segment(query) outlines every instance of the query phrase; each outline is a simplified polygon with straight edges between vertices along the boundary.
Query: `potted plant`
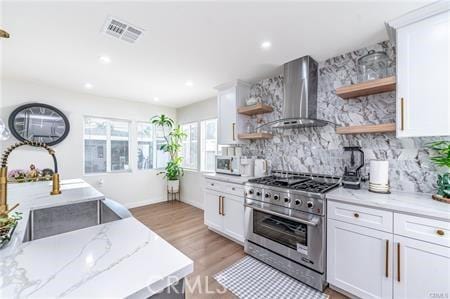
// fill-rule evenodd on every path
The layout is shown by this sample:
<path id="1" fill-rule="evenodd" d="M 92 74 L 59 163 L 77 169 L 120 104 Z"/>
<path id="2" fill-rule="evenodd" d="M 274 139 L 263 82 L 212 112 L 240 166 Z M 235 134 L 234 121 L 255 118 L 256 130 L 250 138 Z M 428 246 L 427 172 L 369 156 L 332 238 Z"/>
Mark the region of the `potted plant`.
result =
<path id="1" fill-rule="evenodd" d="M 182 158 L 178 154 L 182 146 L 182 142 L 188 135 L 181 129 L 180 125 L 175 126 L 174 120 L 163 114 L 162 115 L 156 116 L 151 119 L 151 123 L 158 127 L 162 128 L 163 136 L 165 140 L 165 144 L 161 145 L 160 150 L 169 153 L 170 159 L 165 168 L 166 170 L 157 174 L 164 174 L 164 176 L 167 180 L 167 189 L 169 193 L 177 193 L 179 190 L 179 179 L 184 173 L 182 166 Z"/>
<path id="2" fill-rule="evenodd" d="M 450 141 L 439 141 L 428 144 L 428 146 L 438 154 L 430 158 L 437 165 L 445 168 L 445 172 L 438 175 L 437 185 L 438 187 L 437 194 L 433 195 L 433 199 L 445 202 L 450 203 Z"/>

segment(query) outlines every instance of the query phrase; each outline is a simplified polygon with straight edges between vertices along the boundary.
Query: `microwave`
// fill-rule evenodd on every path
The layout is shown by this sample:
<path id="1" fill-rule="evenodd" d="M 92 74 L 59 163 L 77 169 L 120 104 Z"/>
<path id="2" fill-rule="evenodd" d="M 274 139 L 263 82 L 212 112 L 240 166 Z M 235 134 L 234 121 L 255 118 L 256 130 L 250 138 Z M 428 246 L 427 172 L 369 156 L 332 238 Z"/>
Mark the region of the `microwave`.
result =
<path id="1" fill-rule="evenodd" d="M 241 175 L 240 170 L 240 157 L 232 156 L 216 156 L 215 171 L 217 173 L 221 173 L 235 175 Z"/>

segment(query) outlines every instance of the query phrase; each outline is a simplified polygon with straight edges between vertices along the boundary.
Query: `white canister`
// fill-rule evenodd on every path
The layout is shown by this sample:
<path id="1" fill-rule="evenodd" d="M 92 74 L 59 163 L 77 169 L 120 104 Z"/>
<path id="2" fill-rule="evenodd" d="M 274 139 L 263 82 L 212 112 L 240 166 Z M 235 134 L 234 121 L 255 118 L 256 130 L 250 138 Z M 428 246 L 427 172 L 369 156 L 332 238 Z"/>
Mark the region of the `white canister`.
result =
<path id="1" fill-rule="evenodd" d="M 228 156 L 228 147 L 222 147 L 221 152 L 222 150 L 222 156 Z"/>
<path id="2" fill-rule="evenodd" d="M 370 163 L 370 183 L 378 185 L 388 185 L 389 181 L 389 162 L 385 160 L 371 160 Z"/>
<path id="3" fill-rule="evenodd" d="M 235 156 L 235 148 L 233 147 L 229 147 L 228 150 L 228 156 Z"/>

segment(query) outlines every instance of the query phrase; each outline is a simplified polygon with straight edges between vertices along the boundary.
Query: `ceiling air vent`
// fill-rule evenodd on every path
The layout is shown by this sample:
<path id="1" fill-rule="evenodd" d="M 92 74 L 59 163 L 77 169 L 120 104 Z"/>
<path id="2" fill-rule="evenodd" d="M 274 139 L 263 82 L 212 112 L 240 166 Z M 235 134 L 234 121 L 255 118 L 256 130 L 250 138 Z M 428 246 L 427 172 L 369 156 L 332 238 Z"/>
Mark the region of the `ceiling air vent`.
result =
<path id="1" fill-rule="evenodd" d="M 142 34 L 143 30 L 126 22 L 125 22 L 114 17 L 108 17 L 105 23 L 103 30 L 104 33 L 130 43 L 135 43 Z"/>

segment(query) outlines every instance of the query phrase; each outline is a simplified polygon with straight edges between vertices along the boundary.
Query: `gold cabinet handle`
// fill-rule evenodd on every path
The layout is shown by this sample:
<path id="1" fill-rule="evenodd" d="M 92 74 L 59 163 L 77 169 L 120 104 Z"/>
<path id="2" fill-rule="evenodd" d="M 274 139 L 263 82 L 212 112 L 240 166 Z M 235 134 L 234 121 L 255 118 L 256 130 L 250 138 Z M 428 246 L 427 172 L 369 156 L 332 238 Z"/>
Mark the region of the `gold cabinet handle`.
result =
<path id="1" fill-rule="evenodd" d="M 400 106 L 401 110 L 401 129 L 403 132 L 404 128 L 404 99 L 402 96 L 401 101 L 401 108 Z"/>
<path id="2" fill-rule="evenodd" d="M 232 124 L 232 140 L 235 141 L 235 125 L 237 124 L 233 123 Z"/>
<path id="3" fill-rule="evenodd" d="M 359 214 L 358 213 L 354 213 L 354 216 L 355 218 L 359 218 Z"/>
<path id="4" fill-rule="evenodd" d="M 400 282 L 401 280 L 401 272 L 400 268 L 401 264 L 400 257 L 400 243 L 397 243 L 397 281 Z"/>
<path id="5" fill-rule="evenodd" d="M 385 251 L 385 275 L 387 279 L 389 276 L 389 240 L 386 240 Z"/>
<path id="6" fill-rule="evenodd" d="M 438 229 L 437 231 L 436 229 L 436 234 L 440 236 L 444 236 L 445 234 L 444 230 Z"/>
<path id="7" fill-rule="evenodd" d="M 222 207 L 222 216 L 225 216 L 224 209 L 224 196 L 222 196 L 222 202 L 221 200 L 222 205 L 221 203 Z"/>

